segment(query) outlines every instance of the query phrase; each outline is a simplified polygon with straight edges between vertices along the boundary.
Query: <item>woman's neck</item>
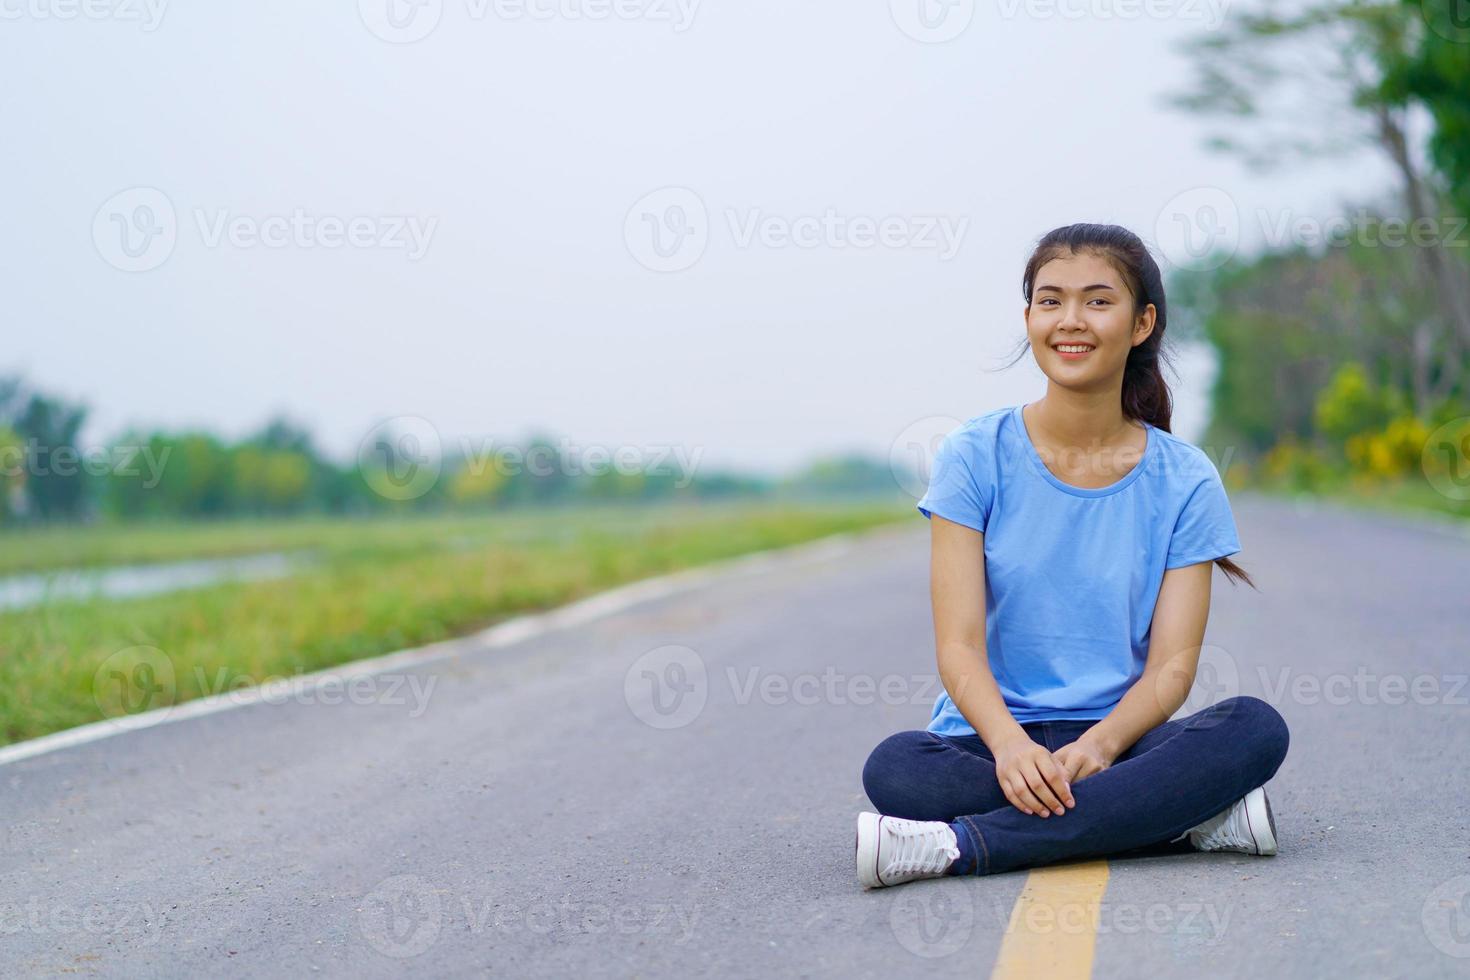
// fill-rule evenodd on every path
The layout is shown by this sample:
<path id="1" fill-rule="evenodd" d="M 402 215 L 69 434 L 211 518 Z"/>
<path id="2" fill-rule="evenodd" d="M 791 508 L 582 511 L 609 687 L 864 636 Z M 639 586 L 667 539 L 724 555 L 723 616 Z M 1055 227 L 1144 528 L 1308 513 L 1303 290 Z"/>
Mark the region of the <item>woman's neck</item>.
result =
<path id="1" fill-rule="evenodd" d="M 1046 396 L 1030 405 L 1027 415 L 1034 422 L 1033 433 L 1038 427 L 1044 440 L 1055 445 L 1089 447 L 1128 444 L 1136 439 L 1135 431 L 1143 428 L 1141 424 L 1125 418 L 1121 409 L 1121 390 L 1098 392 L 1075 392 L 1049 385 Z"/>

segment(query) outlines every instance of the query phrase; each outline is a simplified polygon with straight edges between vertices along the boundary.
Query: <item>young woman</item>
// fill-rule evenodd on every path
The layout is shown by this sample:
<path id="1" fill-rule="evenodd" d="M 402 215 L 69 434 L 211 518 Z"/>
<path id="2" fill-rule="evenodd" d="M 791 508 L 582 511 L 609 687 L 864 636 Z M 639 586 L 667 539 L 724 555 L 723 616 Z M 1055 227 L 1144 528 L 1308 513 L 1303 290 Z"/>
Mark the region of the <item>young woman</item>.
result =
<path id="1" fill-rule="evenodd" d="M 1043 398 L 974 416 L 944 439 L 919 509 L 931 522 L 931 588 L 939 673 L 944 686 L 926 730 L 899 732 L 876 746 L 863 771 L 864 790 L 878 811 L 858 816 L 855 865 L 861 882 L 871 888 L 951 874 L 991 874 L 1075 857 L 1220 849 L 1267 856 L 1276 852 L 1274 819 L 1262 788 L 1287 755 L 1288 729 L 1279 712 L 1257 697 L 1232 697 L 1178 720 L 1168 720 L 1183 705 L 1195 676 L 1209 608 L 1212 568 L 1254 584 L 1228 556 L 1241 549 L 1219 472 L 1202 450 L 1170 433 L 1171 396 L 1159 367 L 1167 310 L 1160 270 L 1137 235 L 1115 225 L 1075 224 L 1043 236 L 1024 271 L 1025 322 L 1031 351 L 1048 380 Z"/>

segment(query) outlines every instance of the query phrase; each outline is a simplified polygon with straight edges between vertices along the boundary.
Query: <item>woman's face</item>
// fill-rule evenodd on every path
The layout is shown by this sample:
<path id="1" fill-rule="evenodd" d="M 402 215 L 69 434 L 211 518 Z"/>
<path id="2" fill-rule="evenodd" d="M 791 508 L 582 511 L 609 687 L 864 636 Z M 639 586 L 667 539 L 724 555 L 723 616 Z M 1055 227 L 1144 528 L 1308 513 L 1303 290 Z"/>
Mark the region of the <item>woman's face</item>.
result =
<path id="1" fill-rule="evenodd" d="M 1134 300 L 1122 278 L 1109 261 L 1091 253 L 1067 253 L 1044 264 L 1037 273 L 1025 319 L 1032 351 L 1040 368 L 1052 382 L 1070 388 L 1094 389 L 1120 383 L 1130 349 L 1147 338 L 1152 331 L 1156 308 L 1150 303 L 1138 317 L 1133 313 Z"/>

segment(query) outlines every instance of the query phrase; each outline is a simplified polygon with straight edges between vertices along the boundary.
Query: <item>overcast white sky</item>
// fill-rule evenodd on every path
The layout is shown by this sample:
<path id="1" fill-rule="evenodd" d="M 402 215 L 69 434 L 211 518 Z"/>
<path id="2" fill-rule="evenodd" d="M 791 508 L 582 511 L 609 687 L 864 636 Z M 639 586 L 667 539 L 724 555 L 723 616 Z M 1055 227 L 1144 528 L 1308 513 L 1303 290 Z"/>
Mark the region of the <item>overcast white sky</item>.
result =
<path id="1" fill-rule="evenodd" d="M 1182 193 L 1217 187 L 1240 212 L 1328 216 L 1388 185 L 1389 175 L 1372 157 L 1262 177 L 1201 149 L 1205 124 L 1166 110 L 1159 99 L 1190 79 L 1178 41 L 1213 26 L 1217 4 L 1180 0 L 1172 17 L 1101 16 L 1103 1 L 981 4 L 932 5 L 927 29 L 916 0 L 702 0 L 618 0 L 612 9 L 565 0 L 339 0 L 333 3 L 94 0 L 93 14 L 64 18 L 63 0 L 0 0 L 0 124 L 5 132 L 0 367 L 92 406 L 89 440 L 109 439 L 126 425 L 205 426 L 238 437 L 279 411 L 310 425 L 328 450 L 344 457 L 384 417 L 423 416 L 450 445 L 463 437 L 517 439 L 534 429 L 584 445 L 698 447 L 706 464 L 783 470 L 815 453 L 859 449 L 882 455 L 919 418 L 969 415 L 1041 396 L 1045 382 L 1029 357 L 1006 373 L 987 373 L 1022 335 L 1020 277 L 1029 246 L 1050 227 L 1080 220 L 1124 223 L 1152 242 Z M 1191 439 L 1199 430 L 1211 363 L 1187 357 L 1174 430 Z M 886 241 L 863 248 L 862 222 L 897 217 Z M 843 223 L 831 234 L 798 220 L 830 213 Z M 300 232 L 265 220 L 298 212 L 312 223 Z M 818 232 L 815 248 L 781 241 L 786 230 Z M 339 243 L 351 218 L 364 218 L 357 244 Z M 284 232 L 285 245 L 266 247 L 251 235 Z"/>

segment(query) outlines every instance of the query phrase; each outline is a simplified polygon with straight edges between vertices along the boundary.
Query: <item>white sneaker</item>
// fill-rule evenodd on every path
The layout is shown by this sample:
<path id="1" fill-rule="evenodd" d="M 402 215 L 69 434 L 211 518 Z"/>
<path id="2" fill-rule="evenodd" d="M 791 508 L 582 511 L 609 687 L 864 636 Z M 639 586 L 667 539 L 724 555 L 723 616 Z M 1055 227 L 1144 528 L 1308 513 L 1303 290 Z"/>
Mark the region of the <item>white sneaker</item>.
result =
<path id="1" fill-rule="evenodd" d="M 1265 856 L 1277 854 L 1277 845 L 1273 815 L 1263 787 L 1256 787 L 1240 800 L 1214 817 L 1186 832 L 1192 845 L 1199 851 L 1232 851 Z"/>
<path id="2" fill-rule="evenodd" d="M 942 877 L 960 854 L 954 830 L 948 823 L 937 821 L 920 821 L 864 812 L 858 815 L 855 855 L 858 877 L 866 888 L 891 886 L 922 878 Z"/>

